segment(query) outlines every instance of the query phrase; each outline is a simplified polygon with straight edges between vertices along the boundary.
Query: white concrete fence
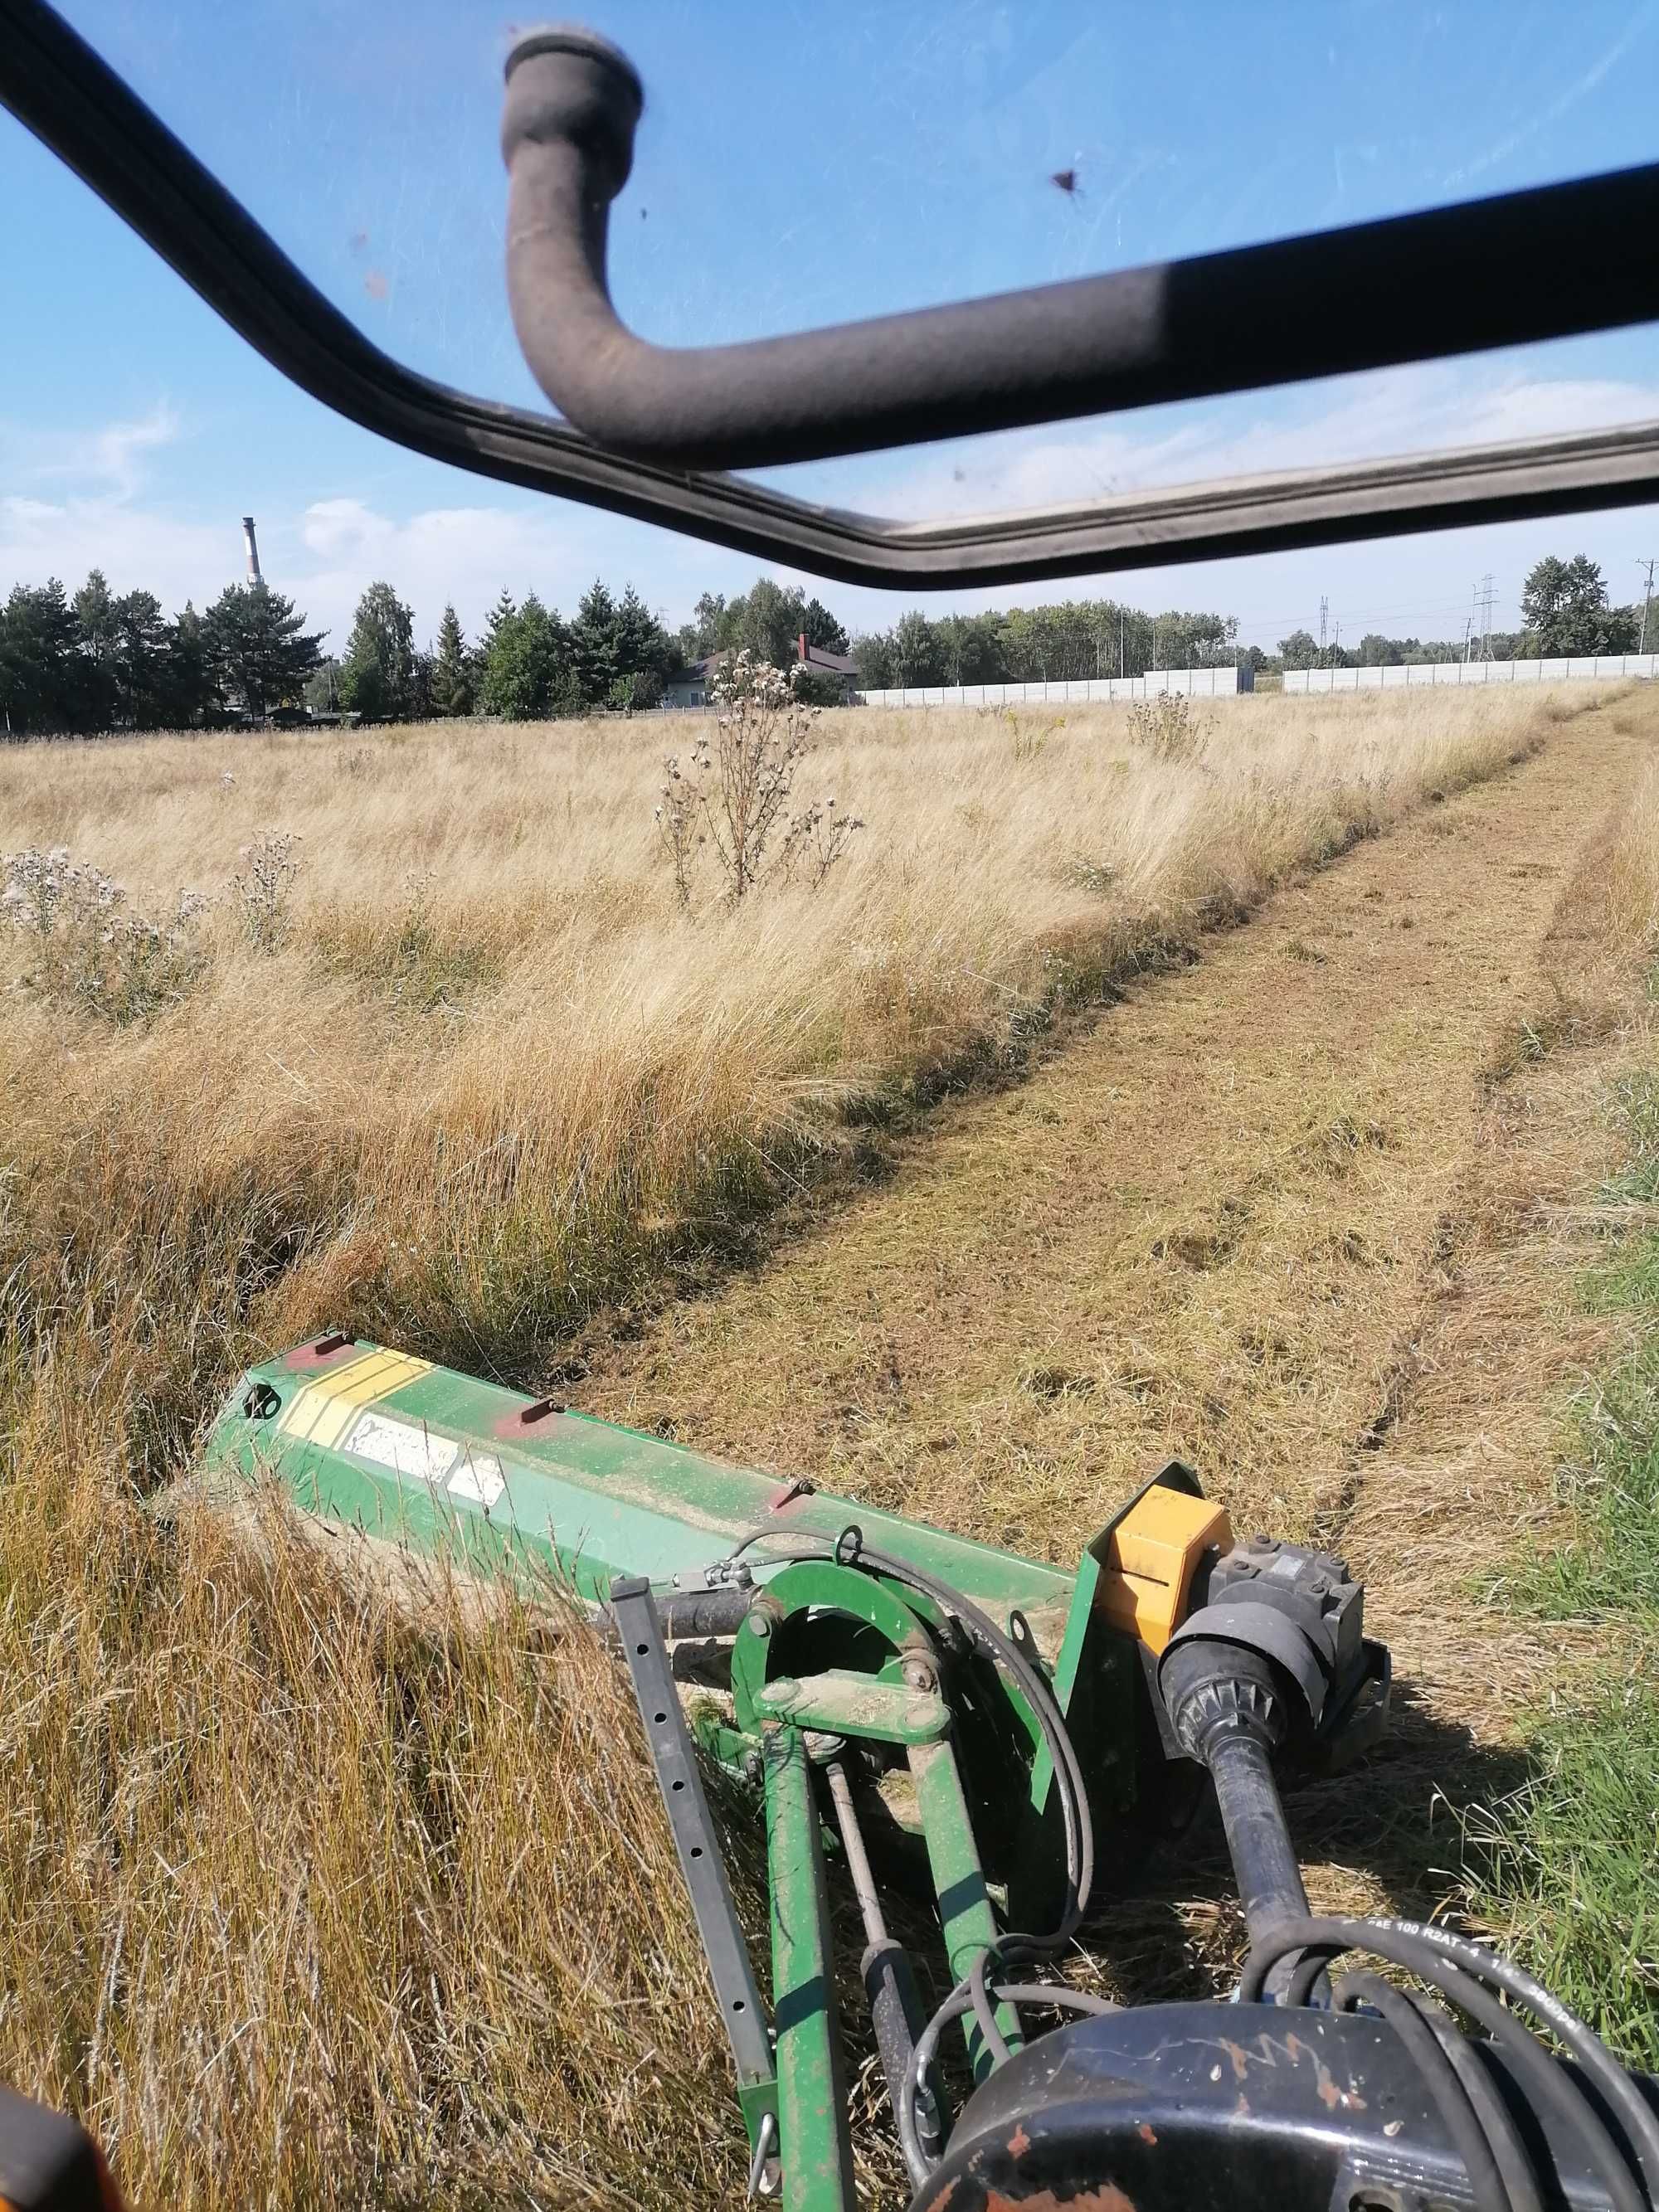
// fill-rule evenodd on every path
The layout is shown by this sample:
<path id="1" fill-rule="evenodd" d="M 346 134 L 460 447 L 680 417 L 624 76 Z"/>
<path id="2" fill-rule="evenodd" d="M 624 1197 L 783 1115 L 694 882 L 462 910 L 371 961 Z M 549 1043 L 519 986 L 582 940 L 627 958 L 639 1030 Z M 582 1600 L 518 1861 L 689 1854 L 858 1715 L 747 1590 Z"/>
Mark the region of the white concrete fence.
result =
<path id="1" fill-rule="evenodd" d="M 1624 677 L 1659 678 L 1659 653 L 1648 653 L 1536 659 L 1401 664 L 1389 666 L 1333 667 L 1285 672 L 1283 687 L 1285 694 L 1328 694 L 1415 685 L 1549 682 L 1588 678 L 1616 679 Z"/>
<path id="2" fill-rule="evenodd" d="M 1198 697 L 1230 696 L 1253 688 L 1253 672 L 1231 667 L 1152 672 L 1133 678 L 1055 680 L 971 685 L 907 687 L 854 692 L 853 702 L 877 708 L 981 707 L 1082 703 L 1139 700 L 1164 692 Z"/>

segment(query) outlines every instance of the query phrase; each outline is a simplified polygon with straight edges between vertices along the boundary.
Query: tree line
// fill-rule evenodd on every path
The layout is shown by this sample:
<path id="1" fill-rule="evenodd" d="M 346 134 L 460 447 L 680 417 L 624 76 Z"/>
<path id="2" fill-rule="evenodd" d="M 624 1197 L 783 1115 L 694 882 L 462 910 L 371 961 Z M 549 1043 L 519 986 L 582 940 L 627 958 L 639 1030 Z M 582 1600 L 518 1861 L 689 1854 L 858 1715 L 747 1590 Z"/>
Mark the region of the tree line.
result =
<path id="1" fill-rule="evenodd" d="M 888 631 L 866 634 L 854 640 L 853 650 L 865 689 L 1139 676 L 1155 667 L 1233 666 L 1237 657 L 1237 619 L 1222 614 L 1176 611 L 1153 615 L 1107 599 L 933 618 L 918 610 L 908 612 Z"/>
<path id="2" fill-rule="evenodd" d="M 15 586 L 0 611 L 0 732 L 12 736 L 220 726 L 283 715 L 355 714 L 370 721 L 487 714 L 517 721 L 653 705 L 675 672 L 712 653 L 746 650 L 781 668 L 796 660 L 798 639 L 844 653 L 847 634 L 819 600 L 761 578 L 746 594 L 700 597 L 691 622 L 672 632 L 630 584 L 618 595 L 597 580 L 567 620 L 532 591 L 520 600 L 503 590 L 475 640 L 468 641 L 453 605 L 447 605 L 430 647 L 416 647 L 412 609 L 382 580 L 362 592 L 343 652 L 324 654 L 325 634 L 308 632 L 292 600 L 264 583 L 230 586 L 199 616 L 191 603 L 169 620 L 155 595 L 141 589 L 117 598 L 96 568 L 72 599 L 57 578 L 42 586 Z"/>
<path id="3" fill-rule="evenodd" d="M 260 585 L 230 586 L 201 615 L 189 600 L 177 617 L 167 619 L 155 594 L 140 589 L 116 597 L 95 568 L 71 599 L 55 577 L 41 586 L 14 586 L 0 611 L 0 729 L 13 736 L 129 728 L 188 727 L 222 720 L 234 713 L 258 720 L 295 700 L 318 663 L 321 635 L 307 633 L 291 601 Z"/>
<path id="4" fill-rule="evenodd" d="M 13 736 L 261 722 L 276 714 L 354 714 L 371 721 L 485 714 L 514 721 L 653 706 L 676 672 L 713 654 L 744 652 L 781 668 L 796 661 L 799 641 L 853 659 L 864 689 L 1139 675 L 1152 668 L 1253 664 L 1258 670 L 1462 659 L 1471 640 L 1431 641 L 1367 633 L 1355 647 L 1321 647 L 1306 629 L 1281 640 L 1277 656 L 1237 644 L 1237 618 L 1217 613 L 1142 611 L 1105 599 L 934 618 L 911 610 L 890 629 L 852 638 L 818 599 L 760 577 L 745 594 L 702 594 L 690 622 L 671 631 L 630 584 L 618 596 L 597 580 L 567 620 L 532 592 L 520 600 L 504 590 L 472 641 L 448 605 L 429 649 L 415 646 L 413 611 L 388 582 L 374 581 L 362 595 L 343 653 L 329 657 L 292 600 L 264 583 L 231 585 L 200 615 L 191 602 L 170 619 L 147 590 L 115 596 L 97 568 L 71 599 L 59 580 L 15 586 L 0 610 L 0 732 Z M 1486 641 L 1495 659 L 1630 651 L 1659 637 L 1644 606 L 1611 606 L 1601 568 L 1583 555 L 1539 561 L 1522 588 L 1523 629 Z"/>
<path id="5" fill-rule="evenodd" d="M 1462 639 L 1431 641 L 1366 633 L 1352 649 L 1333 644 L 1322 647 L 1305 628 L 1280 641 L 1276 662 L 1259 655 L 1256 665 L 1299 670 L 1318 666 L 1371 666 L 1462 660 L 1476 653 L 1498 660 L 1538 659 L 1629 653 L 1659 645 L 1659 630 L 1645 600 L 1625 606 L 1612 605 L 1600 565 L 1582 554 L 1565 559 L 1548 556 L 1534 565 L 1524 581 L 1521 603 L 1523 627 L 1516 631 L 1492 631 L 1483 640 L 1472 628 Z"/>
<path id="6" fill-rule="evenodd" d="M 618 598 L 596 580 L 568 621 L 532 591 L 520 601 L 504 589 L 493 606 L 477 641 L 468 641 L 453 605 L 446 605 L 431 650 L 415 648 L 412 611 L 387 583 L 373 583 L 361 599 L 343 655 L 320 662 L 307 687 L 305 700 L 313 712 L 349 711 L 372 720 L 448 717 L 482 713 L 514 720 L 551 718 L 653 704 L 680 660 L 678 644 L 630 584 Z"/>

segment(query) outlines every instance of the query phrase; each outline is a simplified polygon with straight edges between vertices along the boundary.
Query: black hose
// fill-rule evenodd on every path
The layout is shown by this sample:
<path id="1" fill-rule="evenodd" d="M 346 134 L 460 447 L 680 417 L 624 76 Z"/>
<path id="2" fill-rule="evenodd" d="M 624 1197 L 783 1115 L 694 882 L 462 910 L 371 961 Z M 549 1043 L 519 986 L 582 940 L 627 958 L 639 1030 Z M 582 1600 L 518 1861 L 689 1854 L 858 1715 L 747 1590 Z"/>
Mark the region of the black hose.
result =
<path id="1" fill-rule="evenodd" d="M 1520 2020 L 1475 1978 L 1449 1964 L 1442 1970 L 1441 1984 L 1452 2004 L 1485 2029 L 1494 2043 L 1504 2049 L 1524 2091 L 1539 2107 L 1548 2106 L 1566 2130 L 1577 2130 L 1583 2148 L 1603 2180 L 1614 2212 L 1650 2212 L 1626 2160 L 1596 2110 Z"/>
<path id="2" fill-rule="evenodd" d="M 896 2109 L 901 2148 L 915 2188 L 925 2185 L 933 2167 L 920 2144 L 915 2118 L 916 2101 L 944 2027 L 971 2008 L 973 1999 L 965 1981 L 958 1985 L 937 2009 L 916 2041 Z M 1060 1985 L 1000 1982 L 991 1986 L 989 1994 L 999 2002 L 1041 2006 L 1086 2016 L 1108 2016 L 1120 2009 L 1109 2001 Z"/>
<path id="3" fill-rule="evenodd" d="M 1292 1950 L 1303 1952 L 1287 1996 L 1291 2002 L 1304 2002 L 1322 1963 L 1352 1949 L 1365 1950 L 1391 1961 L 1461 2003 L 1459 1973 L 1498 1990 L 1532 2013 L 1569 2051 L 1624 2124 L 1650 2203 L 1659 2205 L 1659 2118 L 1599 2038 L 1532 1975 L 1498 1954 L 1437 1926 L 1384 1917 L 1361 1919 L 1312 1917 L 1273 1927 L 1253 1945 L 1237 1992 L 1240 2002 L 1259 2002 L 1272 1968 Z M 1572 2115 L 1586 2150 L 1601 2162 L 1587 2102 Z M 1634 2206 L 1643 2200 L 1633 2174 L 1617 2198 L 1623 2208 L 1635 2188 Z M 1506 2047 L 1517 2051 L 1514 2021 L 1505 2031 Z"/>
<path id="4" fill-rule="evenodd" d="M 1426 1999 L 1411 1999 L 1445 2057 L 1458 2075 L 1481 2124 L 1516 2212 L 1544 2212 L 1542 2196 L 1534 2163 L 1498 2087 L 1473 2044 L 1443 2008 Z"/>
<path id="5" fill-rule="evenodd" d="M 1363 2002 L 1370 2004 L 1394 2031 L 1416 2066 L 1438 2108 L 1455 2149 L 1462 2161 L 1479 2212 L 1517 2212 L 1502 2173 L 1488 2130 L 1461 2075 L 1437 2040 L 1417 2002 L 1405 1992 L 1367 1972 L 1346 1977 L 1339 1991 L 1338 2005 L 1346 2010 Z"/>

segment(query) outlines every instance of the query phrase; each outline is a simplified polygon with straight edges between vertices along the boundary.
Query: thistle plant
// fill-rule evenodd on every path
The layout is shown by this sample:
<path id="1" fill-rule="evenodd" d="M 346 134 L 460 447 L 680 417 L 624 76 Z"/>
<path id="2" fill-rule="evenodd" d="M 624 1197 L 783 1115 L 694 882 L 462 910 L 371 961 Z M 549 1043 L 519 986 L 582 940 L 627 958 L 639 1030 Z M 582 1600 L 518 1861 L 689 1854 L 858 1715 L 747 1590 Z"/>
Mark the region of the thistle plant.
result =
<path id="1" fill-rule="evenodd" d="M 1195 760 L 1204 752 L 1209 736 L 1210 721 L 1194 708 L 1191 700 L 1181 693 L 1165 692 L 1146 697 L 1129 706 L 1127 718 L 1129 739 L 1163 761 L 1177 762 Z"/>
<path id="2" fill-rule="evenodd" d="M 696 857 L 705 850 L 712 854 L 729 898 L 738 901 L 771 876 L 788 877 L 804 866 L 816 888 L 843 855 L 852 836 L 865 825 L 858 817 L 838 811 L 835 799 L 814 801 L 792 813 L 791 803 L 799 765 L 812 749 L 819 709 L 801 702 L 787 674 L 744 649 L 721 664 L 710 685 L 716 711 L 714 732 L 697 736 L 689 757 L 670 756 L 654 817 L 657 835 L 673 870 L 681 908 L 690 908 Z"/>
<path id="3" fill-rule="evenodd" d="M 126 889 L 96 866 L 74 864 L 67 848 L 27 848 L 0 860 L 0 914 L 10 928 L 31 940 L 34 965 L 20 978 L 23 988 L 52 1006 L 86 1012 L 120 1024 L 144 1020 L 181 999 L 207 965 L 197 926 L 210 902 L 199 892 L 178 892 L 170 908 L 154 917 L 131 906 Z"/>
<path id="4" fill-rule="evenodd" d="M 295 849 L 300 841 L 295 833 L 265 830 L 239 851 L 244 866 L 230 880 L 229 889 L 237 906 L 245 936 L 256 952 L 271 954 L 286 940 L 289 927 L 289 897 L 301 866 Z"/>

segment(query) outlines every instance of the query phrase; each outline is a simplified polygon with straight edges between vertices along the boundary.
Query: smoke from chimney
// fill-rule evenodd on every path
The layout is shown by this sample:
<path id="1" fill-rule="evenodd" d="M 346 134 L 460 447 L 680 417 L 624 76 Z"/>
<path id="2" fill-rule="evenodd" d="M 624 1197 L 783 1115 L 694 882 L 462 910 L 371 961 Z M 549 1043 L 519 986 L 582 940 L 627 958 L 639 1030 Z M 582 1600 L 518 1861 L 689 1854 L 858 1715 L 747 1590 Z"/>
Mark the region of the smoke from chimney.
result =
<path id="1" fill-rule="evenodd" d="M 255 520 L 252 516 L 245 516 L 242 520 L 247 562 L 247 578 L 250 585 L 258 585 L 262 580 L 255 532 Z"/>

